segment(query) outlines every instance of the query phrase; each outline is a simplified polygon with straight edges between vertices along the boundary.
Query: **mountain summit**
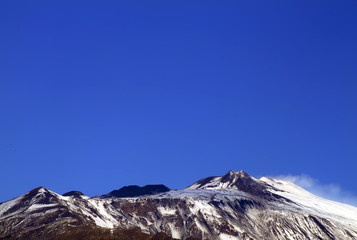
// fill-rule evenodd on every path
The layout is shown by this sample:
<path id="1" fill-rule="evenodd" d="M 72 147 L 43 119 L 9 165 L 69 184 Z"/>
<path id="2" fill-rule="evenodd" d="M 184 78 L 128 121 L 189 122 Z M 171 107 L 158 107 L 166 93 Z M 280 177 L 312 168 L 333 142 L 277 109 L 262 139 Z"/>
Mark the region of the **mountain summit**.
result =
<path id="1" fill-rule="evenodd" d="M 237 172 L 231 170 L 228 172 L 223 176 L 217 177 L 210 177 L 202 179 L 198 181 L 192 185 L 187 188 L 188 189 L 229 189 L 238 190 L 245 189 L 248 187 L 246 186 L 255 185 L 256 183 L 256 179 L 252 177 L 248 174 L 242 170 Z"/>
<path id="2" fill-rule="evenodd" d="M 244 192 L 261 196 L 267 194 L 267 184 L 254 178 L 247 173 L 242 170 L 235 172 L 231 170 L 224 175 L 219 177 L 210 177 L 202 179 L 187 188 L 191 190 L 197 189 L 218 190 L 236 190 Z"/>
<path id="3" fill-rule="evenodd" d="M 277 179 L 264 177 L 257 179 L 242 171 L 230 171 L 222 176 L 203 178 L 185 189 L 179 190 L 170 190 L 163 185 L 152 185 L 148 187 L 129 186 L 118 190 L 114 190 L 110 196 L 101 195 L 90 198 L 77 192 L 60 195 L 43 187 L 37 188 L 21 196 L 7 202 L 0 204 L 0 240 L 20 240 L 55 239 L 57 234 L 79 228 L 124 229 L 136 228 L 147 234 L 155 234 L 163 232 L 176 239 L 186 239 L 190 237 L 212 240 L 258 240 L 323 239 L 357 239 L 357 208 L 352 206 L 327 200 L 316 196 L 290 182 Z"/>

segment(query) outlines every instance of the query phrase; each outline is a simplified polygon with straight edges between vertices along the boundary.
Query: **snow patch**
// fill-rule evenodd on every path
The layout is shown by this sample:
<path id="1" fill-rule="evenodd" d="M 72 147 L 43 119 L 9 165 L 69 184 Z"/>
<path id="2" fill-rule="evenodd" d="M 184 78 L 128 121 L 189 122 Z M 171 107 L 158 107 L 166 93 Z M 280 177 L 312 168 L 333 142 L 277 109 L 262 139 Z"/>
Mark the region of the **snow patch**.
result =
<path id="1" fill-rule="evenodd" d="M 157 208 L 158 210 L 161 214 L 162 215 L 175 215 L 176 213 L 176 211 L 177 210 L 168 208 L 162 207 L 161 206 Z"/>
<path id="2" fill-rule="evenodd" d="M 223 233 L 219 234 L 219 236 L 220 240 L 237 240 L 238 238 L 234 236 Z"/>
<path id="3" fill-rule="evenodd" d="M 29 212 L 37 210 L 43 208 L 49 208 L 54 207 L 59 205 L 57 204 L 34 204 L 30 206 L 27 210 Z"/>

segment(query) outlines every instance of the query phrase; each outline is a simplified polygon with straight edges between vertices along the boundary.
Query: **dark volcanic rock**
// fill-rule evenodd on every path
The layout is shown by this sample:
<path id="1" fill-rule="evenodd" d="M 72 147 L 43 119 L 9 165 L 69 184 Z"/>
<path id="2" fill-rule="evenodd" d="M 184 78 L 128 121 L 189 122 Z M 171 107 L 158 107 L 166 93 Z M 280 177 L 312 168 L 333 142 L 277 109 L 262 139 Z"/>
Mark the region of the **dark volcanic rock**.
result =
<path id="1" fill-rule="evenodd" d="M 161 185 L 147 185 L 143 187 L 140 187 L 136 185 L 125 186 L 118 190 L 115 190 L 103 196 L 105 198 L 116 197 L 121 198 L 130 197 L 134 197 L 146 195 L 151 195 L 170 191 L 170 189 L 164 185 L 160 184 Z"/>
<path id="2" fill-rule="evenodd" d="M 66 196 L 71 196 L 81 198 L 79 197 L 85 196 L 82 192 L 78 191 L 71 191 L 67 192 L 61 195 Z"/>

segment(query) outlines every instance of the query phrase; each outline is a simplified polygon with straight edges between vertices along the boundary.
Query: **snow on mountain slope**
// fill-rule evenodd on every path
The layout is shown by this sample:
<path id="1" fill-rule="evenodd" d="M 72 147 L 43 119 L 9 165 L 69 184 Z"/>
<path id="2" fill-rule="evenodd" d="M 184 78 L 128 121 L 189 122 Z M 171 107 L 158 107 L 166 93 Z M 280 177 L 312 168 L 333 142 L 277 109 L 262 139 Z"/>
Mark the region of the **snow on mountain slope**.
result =
<path id="1" fill-rule="evenodd" d="M 218 193 L 225 195 L 229 195 L 229 190 L 237 190 L 232 192 L 235 196 L 240 195 L 244 195 L 244 193 L 254 192 L 257 188 L 262 192 L 269 192 L 278 195 L 291 201 L 299 205 L 307 211 L 314 213 L 327 215 L 329 217 L 333 217 L 337 220 L 346 221 L 356 224 L 357 222 L 357 208 L 349 205 L 336 202 L 319 197 L 290 182 L 278 179 L 263 177 L 259 179 L 250 176 L 243 171 L 236 172 L 230 171 L 225 176 L 219 177 L 214 177 L 203 179 L 186 188 L 188 190 L 200 189 L 213 190 L 219 190 Z M 247 186 L 254 188 L 254 190 L 247 190 Z"/>
<path id="2" fill-rule="evenodd" d="M 198 199 L 206 201 L 235 202 L 250 201 L 257 205 L 245 212 L 246 217 L 259 221 L 260 217 L 269 215 L 273 219 L 279 216 L 278 219 L 291 218 L 298 223 L 295 227 L 300 228 L 313 225 L 319 229 L 321 224 L 315 216 L 322 219 L 327 223 L 331 225 L 331 232 L 337 230 L 338 239 L 355 239 L 357 228 L 357 208 L 352 206 L 324 199 L 310 193 L 293 183 L 277 179 L 269 178 L 264 177 L 260 179 L 255 179 L 242 171 L 236 172 L 231 171 L 221 177 L 211 177 L 200 180 L 184 190 L 172 191 L 152 197 L 163 198 L 187 198 Z M 344 231 L 342 225 L 350 228 L 354 235 L 352 236 L 348 230 Z M 323 233 L 327 239 L 332 238 L 328 230 L 327 233 Z M 284 236 L 289 236 L 295 239 L 292 233 L 286 232 Z M 259 206 L 264 206 L 264 214 L 259 210 Z M 225 207 L 224 210 L 231 211 L 232 209 Z M 240 226 L 234 226 L 236 230 Z"/>
<path id="3" fill-rule="evenodd" d="M 303 209 L 331 218 L 347 223 L 356 225 L 357 221 L 357 208 L 346 204 L 340 203 L 322 198 L 315 195 L 292 183 L 287 181 L 272 178 L 262 177 L 260 180 L 274 187 L 268 190 L 272 192 L 279 195 L 289 199 L 300 205 Z"/>
<path id="4" fill-rule="evenodd" d="M 0 237 L 9 235 L 23 236 L 38 231 L 52 233 L 59 230 L 65 226 L 78 226 L 90 224 L 106 228 L 127 228 L 138 227 L 146 233 L 164 232 L 176 238 L 184 239 L 188 237 L 196 237 L 202 239 L 222 240 L 231 239 L 323 239 L 357 239 L 357 208 L 318 197 L 289 182 L 265 177 L 258 179 L 252 177 L 243 171 L 235 172 L 231 171 L 223 176 L 202 179 L 185 189 L 181 190 L 173 190 L 153 195 L 125 198 L 110 197 L 106 198 L 98 197 L 90 198 L 76 194 L 72 196 L 62 196 L 44 188 L 37 188 L 21 196 L 0 205 Z"/>

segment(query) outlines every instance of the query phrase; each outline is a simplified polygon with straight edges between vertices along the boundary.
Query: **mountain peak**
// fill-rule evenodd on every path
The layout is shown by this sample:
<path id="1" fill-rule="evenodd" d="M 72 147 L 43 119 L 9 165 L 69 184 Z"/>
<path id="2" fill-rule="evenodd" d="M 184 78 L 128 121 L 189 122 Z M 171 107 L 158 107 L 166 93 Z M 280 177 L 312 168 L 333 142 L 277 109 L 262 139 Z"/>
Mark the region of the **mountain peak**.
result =
<path id="1" fill-rule="evenodd" d="M 258 191 L 263 191 L 264 187 L 260 183 L 259 181 L 252 177 L 247 173 L 242 170 L 236 172 L 231 170 L 224 175 L 220 177 L 210 177 L 200 180 L 187 188 L 190 189 L 207 189 L 226 190 L 224 189 L 231 190 L 238 190 L 246 192 L 252 192 L 256 193 Z"/>
<path id="2" fill-rule="evenodd" d="M 240 180 L 241 182 L 243 179 L 247 181 L 248 180 L 252 180 L 252 177 L 248 174 L 242 170 L 238 171 L 239 172 L 235 172 L 231 170 L 230 171 L 223 176 L 222 176 L 220 181 L 224 183 L 228 183 L 230 185 L 235 185 L 236 182 Z"/>
<path id="3" fill-rule="evenodd" d="M 39 187 L 38 187 L 28 192 L 27 195 L 32 197 L 36 195 L 48 193 L 51 192 L 45 187 L 41 186 Z"/>
<path id="4" fill-rule="evenodd" d="M 32 190 L 33 191 L 41 192 L 45 192 L 49 190 L 47 188 L 43 186 L 40 186 Z"/>
<path id="5" fill-rule="evenodd" d="M 249 174 L 242 170 L 241 170 L 236 173 L 238 174 L 247 176 L 251 176 Z"/>
<path id="6" fill-rule="evenodd" d="M 249 174 L 242 170 L 240 170 L 236 172 L 232 170 L 231 170 L 224 175 L 225 176 L 232 176 L 243 177 L 247 178 L 245 177 L 251 177 Z"/>

